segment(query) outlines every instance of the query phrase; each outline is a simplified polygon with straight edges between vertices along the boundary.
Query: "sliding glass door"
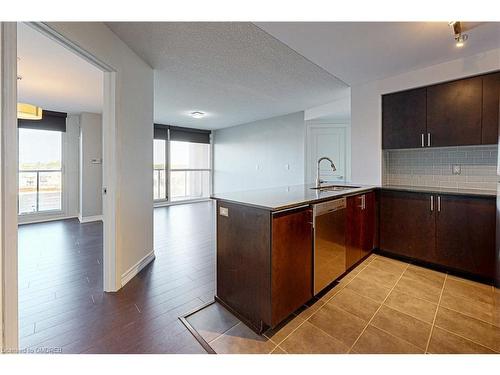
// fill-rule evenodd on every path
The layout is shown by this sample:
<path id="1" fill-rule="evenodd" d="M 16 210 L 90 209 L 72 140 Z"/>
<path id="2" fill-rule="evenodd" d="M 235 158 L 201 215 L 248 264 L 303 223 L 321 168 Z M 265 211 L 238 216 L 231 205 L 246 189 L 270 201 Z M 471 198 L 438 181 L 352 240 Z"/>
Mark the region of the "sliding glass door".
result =
<path id="1" fill-rule="evenodd" d="M 62 211 L 62 132 L 58 131 L 29 129 L 19 128 L 19 180 L 18 203 L 18 213 L 22 215 L 46 212 L 51 212 Z"/>
<path id="2" fill-rule="evenodd" d="M 211 177 L 211 155 L 210 132 L 205 130 L 192 129 L 161 125 L 155 125 L 154 154 L 153 181 L 153 196 L 155 201 L 186 201 L 206 198 L 210 197 Z"/>
<path id="3" fill-rule="evenodd" d="M 196 143 L 177 141 L 170 141 L 170 188 L 172 201 L 208 198 L 210 193 L 210 144 Z"/>

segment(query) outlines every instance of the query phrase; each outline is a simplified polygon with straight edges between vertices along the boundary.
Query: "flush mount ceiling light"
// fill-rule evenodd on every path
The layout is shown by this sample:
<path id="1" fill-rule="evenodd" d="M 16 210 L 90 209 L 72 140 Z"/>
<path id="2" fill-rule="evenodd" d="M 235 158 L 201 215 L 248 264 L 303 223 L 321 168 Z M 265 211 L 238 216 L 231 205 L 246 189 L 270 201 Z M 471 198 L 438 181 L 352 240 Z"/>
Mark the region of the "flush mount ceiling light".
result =
<path id="1" fill-rule="evenodd" d="M 454 35 L 455 43 L 456 47 L 460 48 L 463 47 L 468 38 L 468 35 L 462 32 L 462 26 L 460 21 L 453 21 L 449 22 L 450 27 L 452 27 Z"/>
<path id="2" fill-rule="evenodd" d="M 205 117 L 207 115 L 203 112 L 199 111 L 193 111 L 195 112 L 191 112 L 190 115 L 192 117 L 198 119 Z"/>
<path id="3" fill-rule="evenodd" d="M 40 120 L 42 119 L 43 111 L 41 107 L 38 107 L 30 104 L 22 103 L 18 103 L 17 106 L 17 118 L 19 119 L 30 120 Z"/>

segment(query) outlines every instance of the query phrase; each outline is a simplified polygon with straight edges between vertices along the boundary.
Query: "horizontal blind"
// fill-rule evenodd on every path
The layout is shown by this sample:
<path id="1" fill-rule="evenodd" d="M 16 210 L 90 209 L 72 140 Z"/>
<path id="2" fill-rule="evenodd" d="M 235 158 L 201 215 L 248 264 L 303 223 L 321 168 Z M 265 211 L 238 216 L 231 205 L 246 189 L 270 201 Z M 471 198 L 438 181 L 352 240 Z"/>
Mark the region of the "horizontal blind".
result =
<path id="1" fill-rule="evenodd" d="M 18 119 L 18 128 L 32 129 L 39 130 L 46 130 L 55 131 L 66 132 L 66 123 L 67 113 L 53 111 L 43 110 L 41 120 L 32 120 Z"/>
<path id="2" fill-rule="evenodd" d="M 170 132 L 170 140 L 173 141 L 189 142 L 194 143 L 202 143 L 209 144 L 211 131 L 202 129 L 189 128 L 167 125 L 158 124 L 154 124 L 154 139 L 167 139 L 167 133 L 169 128 Z"/>
<path id="3" fill-rule="evenodd" d="M 154 124 L 154 139 L 160 139 L 167 140 L 168 136 L 168 128 L 170 128 L 166 125 L 156 124 Z"/>

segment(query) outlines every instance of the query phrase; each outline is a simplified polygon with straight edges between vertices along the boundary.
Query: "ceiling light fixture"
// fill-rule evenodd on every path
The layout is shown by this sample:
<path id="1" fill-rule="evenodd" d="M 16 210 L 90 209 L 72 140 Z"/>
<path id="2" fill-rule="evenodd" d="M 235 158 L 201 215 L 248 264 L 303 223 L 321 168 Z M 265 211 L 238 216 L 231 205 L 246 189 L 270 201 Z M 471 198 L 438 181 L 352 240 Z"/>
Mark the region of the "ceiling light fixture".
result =
<path id="1" fill-rule="evenodd" d="M 34 106 L 34 105 L 23 103 L 17 103 L 17 118 L 19 119 L 30 120 L 41 120 L 43 115 L 43 111 L 41 107 Z"/>
<path id="2" fill-rule="evenodd" d="M 468 35 L 462 32 L 462 26 L 460 21 L 453 21 L 449 22 L 449 27 L 452 27 L 454 35 L 455 43 L 456 47 L 460 48 L 463 47 L 468 38 Z"/>
<path id="3" fill-rule="evenodd" d="M 190 115 L 192 117 L 198 119 L 205 117 L 207 115 L 203 112 L 199 111 L 193 111 L 195 112 L 191 112 Z"/>

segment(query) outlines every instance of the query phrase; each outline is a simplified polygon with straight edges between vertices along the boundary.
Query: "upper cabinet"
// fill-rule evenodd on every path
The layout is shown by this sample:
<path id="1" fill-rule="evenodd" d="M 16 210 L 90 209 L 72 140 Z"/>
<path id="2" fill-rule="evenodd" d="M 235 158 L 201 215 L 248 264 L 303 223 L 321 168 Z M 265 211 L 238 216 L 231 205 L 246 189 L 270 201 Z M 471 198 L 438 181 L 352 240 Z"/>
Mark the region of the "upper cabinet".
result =
<path id="1" fill-rule="evenodd" d="M 422 147 L 426 131 L 426 88 L 421 88 L 382 96 L 382 114 L 383 122 L 382 135 L 383 149 L 413 148 Z"/>
<path id="2" fill-rule="evenodd" d="M 496 144 L 498 141 L 499 117 L 500 80 L 500 73 L 493 73 L 495 74 L 490 74 L 483 77 L 483 90 L 482 113 L 482 133 L 481 135 L 483 144 Z"/>
<path id="3" fill-rule="evenodd" d="M 500 72 L 486 75 L 479 76 L 391 94 L 383 95 L 382 100 L 382 121 L 383 149 L 459 146 L 464 145 L 496 144 L 498 140 L 499 114 L 499 100 Z"/>
<path id="4" fill-rule="evenodd" d="M 481 123 L 482 101 L 482 77 L 475 77 L 473 78 L 465 79 L 427 87 L 427 120 L 428 146 L 440 147 L 447 146 L 470 145 L 476 145 L 481 144 Z"/>

